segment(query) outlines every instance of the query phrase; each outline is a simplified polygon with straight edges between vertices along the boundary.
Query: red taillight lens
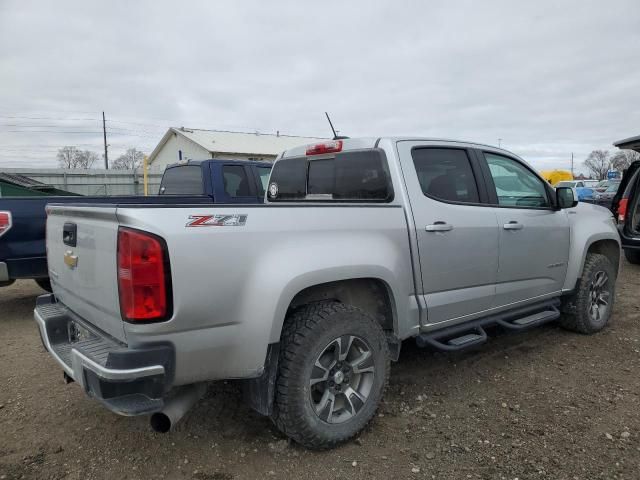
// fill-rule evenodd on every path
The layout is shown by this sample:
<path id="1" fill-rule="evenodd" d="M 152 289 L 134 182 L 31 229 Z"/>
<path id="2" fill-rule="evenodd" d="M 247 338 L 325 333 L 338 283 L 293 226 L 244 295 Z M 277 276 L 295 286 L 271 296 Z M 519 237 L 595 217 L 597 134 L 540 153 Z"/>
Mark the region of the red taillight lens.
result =
<path id="1" fill-rule="evenodd" d="M 343 144 L 342 140 L 336 140 L 313 145 L 308 147 L 306 151 L 306 155 L 317 155 L 331 153 L 336 153 L 341 151 Z"/>
<path id="2" fill-rule="evenodd" d="M 618 208 L 618 223 L 620 224 L 624 224 L 626 220 L 626 215 L 628 207 L 628 198 L 623 198 L 619 201 Z"/>
<path id="3" fill-rule="evenodd" d="M 118 233 L 118 251 L 117 256 L 118 278 L 121 314 L 124 320 L 134 322 L 159 321 L 167 319 L 171 315 L 170 294 L 170 277 L 169 266 L 165 243 L 162 239 L 149 233 L 121 227 Z"/>
<path id="4" fill-rule="evenodd" d="M 5 233 L 11 228 L 12 224 L 12 220 L 11 213 L 6 211 L 0 211 L 0 236 L 1 236 Z"/>

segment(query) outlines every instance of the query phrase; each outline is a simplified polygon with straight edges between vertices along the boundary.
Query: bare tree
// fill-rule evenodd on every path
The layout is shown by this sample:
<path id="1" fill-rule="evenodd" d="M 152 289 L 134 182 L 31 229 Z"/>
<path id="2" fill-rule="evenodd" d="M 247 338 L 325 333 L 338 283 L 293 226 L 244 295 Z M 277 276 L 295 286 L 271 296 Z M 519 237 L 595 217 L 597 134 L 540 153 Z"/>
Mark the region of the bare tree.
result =
<path id="1" fill-rule="evenodd" d="M 78 151 L 76 155 L 75 162 L 75 168 L 88 169 L 92 167 L 93 165 L 99 158 L 98 154 L 94 152 L 87 150 L 82 151 Z"/>
<path id="2" fill-rule="evenodd" d="M 59 165 L 63 168 L 70 169 L 75 168 L 75 163 L 78 152 L 77 148 L 73 146 L 66 146 L 59 149 L 57 154 L 57 158 Z"/>
<path id="3" fill-rule="evenodd" d="M 630 150 L 621 150 L 612 157 L 612 167 L 622 172 L 628 168 L 634 161 L 640 160 L 640 153 Z"/>
<path id="4" fill-rule="evenodd" d="M 80 169 L 86 169 L 91 168 L 94 163 L 98 160 L 99 156 L 94 152 L 87 150 L 82 151 L 73 146 L 66 146 L 58 150 L 57 157 L 59 164 L 62 168 L 71 169 L 79 168 Z"/>
<path id="5" fill-rule="evenodd" d="M 143 152 L 139 151 L 135 148 L 130 148 L 122 155 L 117 158 L 112 164 L 112 168 L 115 169 L 123 170 L 127 169 L 132 170 L 136 169 L 142 166 L 144 156 Z"/>
<path id="6" fill-rule="evenodd" d="M 593 150 L 584 162 L 584 164 L 588 169 L 591 175 L 595 177 L 596 179 L 601 180 L 605 179 L 612 165 L 612 160 L 609 151 L 603 150 Z"/>

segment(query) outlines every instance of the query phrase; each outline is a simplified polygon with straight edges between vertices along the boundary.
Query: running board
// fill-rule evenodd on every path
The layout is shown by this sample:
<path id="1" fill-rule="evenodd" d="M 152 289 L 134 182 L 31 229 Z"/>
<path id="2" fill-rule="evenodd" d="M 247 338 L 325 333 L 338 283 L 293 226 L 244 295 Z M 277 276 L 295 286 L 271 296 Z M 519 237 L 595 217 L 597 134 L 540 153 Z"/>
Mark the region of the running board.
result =
<path id="1" fill-rule="evenodd" d="M 505 328 L 512 330 L 523 330 L 536 327 L 557 319 L 560 317 L 560 312 L 556 307 L 552 307 L 552 309 L 539 312 L 525 317 L 517 318 L 514 320 L 502 320 L 504 319 L 497 320 L 497 324 Z"/>
<path id="2" fill-rule="evenodd" d="M 512 331 L 521 331 L 536 327 L 555 320 L 561 316 L 558 307 L 561 301 L 557 298 L 551 300 L 478 319 L 438 330 L 419 334 L 416 338 L 416 342 L 419 347 L 430 347 L 443 351 L 459 351 L 485 343 L 488 337 L 483 327 L 495 326 L 497 325 Z"/>

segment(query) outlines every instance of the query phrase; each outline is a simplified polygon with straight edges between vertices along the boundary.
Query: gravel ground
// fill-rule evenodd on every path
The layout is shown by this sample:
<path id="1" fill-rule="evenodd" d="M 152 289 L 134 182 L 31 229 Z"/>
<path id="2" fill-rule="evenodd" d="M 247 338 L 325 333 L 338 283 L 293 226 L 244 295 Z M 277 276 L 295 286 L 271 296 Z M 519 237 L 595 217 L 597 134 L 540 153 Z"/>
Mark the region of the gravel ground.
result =
<path id="1" fill-rule="evenodd" d="M 522 334 L 497 336 L 479 350 L 460 354 L 442 354 L 418 349 L 411 341 L 404 343 L 400 361 L 392 366 L 390 385 L 378 416 L 358 439 L 330 452 L 310 452 L 288 442 L 267 419 L 252 412 L 241 401 L 239 391 L 232 383 L 216 383 L 173 433 L 163 435 L 151 432 L 147 418 L 125 418 L 110 413 L 82 393 L 76 384 L 63 385 L 61 370 L 43 350 L 31 314 L 35 297 L 43 292 L 32 282 L 18 282 L 0 292 L 0 479 L 149 479 L 153 478 L 215 480 L 258 478 L 300 478 L 551 479 L 639 479 L 640 475 L 640 267 L 625 263 L 618 287 L 615 314 L 609 327 L 598 335 L 588 336 L 567 333 L 554 324 Z"/>

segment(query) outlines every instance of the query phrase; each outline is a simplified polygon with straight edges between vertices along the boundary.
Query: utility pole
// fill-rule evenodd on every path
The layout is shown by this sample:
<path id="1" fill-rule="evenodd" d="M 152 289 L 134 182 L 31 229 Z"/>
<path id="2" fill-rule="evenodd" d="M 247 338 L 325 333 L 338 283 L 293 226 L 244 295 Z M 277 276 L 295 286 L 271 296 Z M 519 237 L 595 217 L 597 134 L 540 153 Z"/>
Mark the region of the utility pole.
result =
<path id="1" fill-rule="evenodd" d="M 572 151 L 571 156 L 571 172 L 573 178 L 574 176 L 574 155 Z"/>
<path id="2" fill-rule="evenodd" d="M 104 153 L 105 169 L 109 169 L 108 162 L 108 149 L 106 133 L 106 125 L 105 114 L 103 110 L 102 114 L 103 122 L 103 128 L 104 148 Z"/>

